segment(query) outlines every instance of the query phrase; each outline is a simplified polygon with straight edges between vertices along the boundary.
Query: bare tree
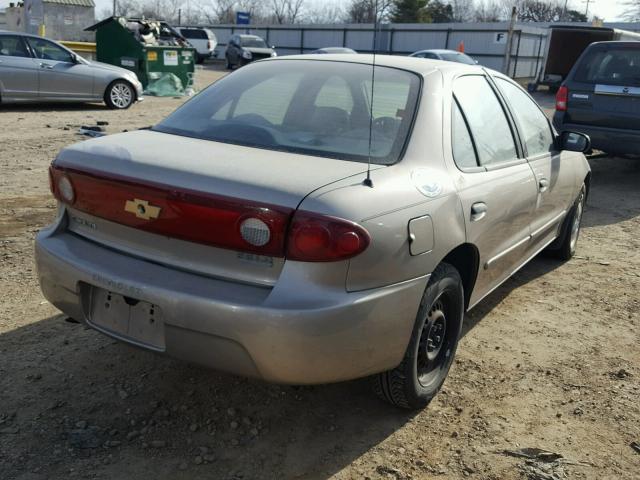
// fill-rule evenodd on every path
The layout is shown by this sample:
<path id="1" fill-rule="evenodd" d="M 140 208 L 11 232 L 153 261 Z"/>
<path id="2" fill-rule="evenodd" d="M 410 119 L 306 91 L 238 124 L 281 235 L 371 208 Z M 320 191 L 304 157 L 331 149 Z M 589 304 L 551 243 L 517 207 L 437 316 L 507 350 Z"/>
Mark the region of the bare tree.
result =
<path id="1" fill-rule="evenodd" d="M 347 9 L 347 22 L 352 23 L 376 23 L 376 10 L 377 12 L 377 21 L 380 21 L 388 19 L 394 4 L 393 0 L 352 0 L 351 3 Z"/>
<path id="2" fill-rule="evenodd" d="M 237 0 L 211 0 L 207 2 L 200 4 L 199 10 L 201 15 L 206 22 L 212 24 L 216 23 L 227 24 L 235 22 L 235 12 L 234 8 Z"/>
<path id="3" fill-rule="evenodd" d="M 295 23 L 300 20 L 302 9 L 304 4 L 304 0 L 271 0 L 271 8 L 274 21 L 279 24 L 290 24 Z"/>
<path id="4" fill-rule="evenodd" d="M 480 0 L 477 4 L 473 16 L 473 20 L 477 22 L 495 22 L 504 20 L 506 18 L 503 12 L 503 6 L 495 0 Z"/>
<path id="5" fill-rule="evenodd" d="M 326 4 L 324 5 L 317 5 L 307 9 L 303 21 L 311 24 L 332 24 L 341 23 L 345 16 L 345 12 L 339 4 Z"/>
<path id="6" fill-rule="evenodd" d="M 633 22 L 640 21 L 640 0 L 628 0 L 623 3 L 624 7 L 623 15 L 623 19 L 627 21 Z"/>
<path id="7" fill-rule="evenodd" d="M 452 13 L 453 21 L 461 23 L 464 22 L 469 22 L 473 20 L 475 12 L 475 8 L 473 0 L 452 0 L 448 3 L 452 6 Z"/>

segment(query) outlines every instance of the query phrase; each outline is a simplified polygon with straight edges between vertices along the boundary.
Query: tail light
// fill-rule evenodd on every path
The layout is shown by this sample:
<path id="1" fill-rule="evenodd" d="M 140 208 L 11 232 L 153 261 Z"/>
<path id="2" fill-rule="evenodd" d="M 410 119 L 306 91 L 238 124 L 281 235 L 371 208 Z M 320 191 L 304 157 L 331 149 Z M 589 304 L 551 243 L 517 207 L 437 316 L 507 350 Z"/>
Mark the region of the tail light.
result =
<path id="1" fill-rule="evenodd" d="M 327 262 L 348 259 L 364 251 L 370 243 L 370 236 L 364 228 L 352 222 L 345 220 L 302 211 L 297 211 L 294 215 L 288 235 L 286 257 L 291 260 L 315 262 Z"/>
<path id="2" fill-rule="evenodd" d="M 73 184 L 68 176 L 50 166 L 49 171 L 49 179 L 51 192 L 57 200 L 71 205 L 75 203 L 76 196 Z"/>
<path id="3" fill-rule="evenodd" d="M 208 40 L 207 43 L 207 49 L 210 50 L 212 49 L 212 44 L 210 40 Z"/>
<path id="4" fill-rule="evenodd" d="M 245 252 L 311 262 L 326 262 L 348 259 L 364 251 L 370 243 L 369 234 L 364 228 L 347 220 L 301 211 L 273 205 L 253 202 L 249 204 L 244 200 L 174 187 L 110 174 L 52 166 L 49 171 L 52 192 L 58 200 L 88 214 L 127 226 L 173 238 Z"/>
<path id="5" fill-rule="evenodd" d="M 280 257 L 284 256 L 286 231 L 293 209 L 259 203 L 248 204 L 244 200 L 201 192 L 179 189 L 175 187 L 94 172 L 52 167 L 50 170 L 56 198 L 78 210 L 107 220 L 142 230 L 174 238 L 240 251 Z M 75 193 L 72 201 L 61 192 L 68 181 Z"/>
<path id="6" fill-rule="evenodd" d="M 568 94 L 569 92 L 566 86 L 562 85 L 558 90 L 556 94 L 556 111 L 567 111 Z"/>

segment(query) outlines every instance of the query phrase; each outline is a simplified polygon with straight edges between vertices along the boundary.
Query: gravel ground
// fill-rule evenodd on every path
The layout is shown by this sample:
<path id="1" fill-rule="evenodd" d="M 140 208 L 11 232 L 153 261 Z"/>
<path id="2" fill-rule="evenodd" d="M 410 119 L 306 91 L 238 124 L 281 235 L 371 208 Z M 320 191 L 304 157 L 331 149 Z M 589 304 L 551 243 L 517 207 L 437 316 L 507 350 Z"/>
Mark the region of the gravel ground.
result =
<path id="1" fill-rule="evenodd" d="M 354 478 L 416 479 L 451 478 L 560 480 L 565 479 L 639 479 L 640 455 L 629 444 L 640 441 L 640 291 L 640 160 L 592 158 L 593 184 L 576 258 L 563 264 L 544 257 L 535 259 L 467 315 L 458 358 L 442 391 L 426 410 L 413 414 L 392 409 L 372 396 L 365 380 L 315 387 L 283 387 L 221 374 L 124 345 L 75 323 L 70 323 L 40 295 L 32 252 L 35 232 L 51 220 L 55 208 L 48 189 L 47 166 L 62 147 L 84 139 L 76 134 L 78 126 L 107 120 L 109 133 L 151 125 L 173 110 L 183 99 L 149 98 L 126 112 L 112 112 L 101 106 L 0 106 L 0 479 L 117 478 L 155 479 Z M 562 459 L 525 450 L 537 460 L 514 456 L 503 451 L 535 447 L 563 455 Z M 209 67 L 196 75 L 200 87 L 220 77 L 223 73 Z M 540 94 L 541 103 L 548 106 L 551 99 Z"/>

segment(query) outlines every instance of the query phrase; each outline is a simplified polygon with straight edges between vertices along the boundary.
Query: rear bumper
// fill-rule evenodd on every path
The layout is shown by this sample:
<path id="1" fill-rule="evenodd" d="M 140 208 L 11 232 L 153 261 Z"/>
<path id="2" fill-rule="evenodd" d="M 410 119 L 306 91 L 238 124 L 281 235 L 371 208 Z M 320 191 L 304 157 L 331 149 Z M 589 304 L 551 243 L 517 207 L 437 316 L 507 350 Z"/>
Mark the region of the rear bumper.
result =
<path id="1" fill-rule="evenodd" d="M 563 112 L 556 112 L 553 119 L 553 123 L 558 131 L 573 131 L 583 133 L 590 136 L 592 148 L 613 154 L 640 154 L 640 131 L 618 129 L 579 124 L 563 123 Z"/>
<path id="2" fill-rule="evenodd" d="M 163 310 L 164 348 L 158 350 L 172 356 L 220 370 L 279 383 L 308 384 L 336 382 L 365 376 L 395 367 L 400 363 L 409 340 L 422 294 L 428 280 L 426 276 L 383 288 L 351 293 L 320 288 L 304 282 L 304 264 L 288 261 L 275 288 L 257 287 L 195 275 L 134 258 L 100 246 L 75 235 L 49 229 L 41 232 L 36 239 L 36 258 L 42 291 L 50 302 L 71 317 L 91 323 L 86 290 L 93 286 L 152 303 Z M 109 335 L 143 347 L 138 341 L 97 328 Z"/>

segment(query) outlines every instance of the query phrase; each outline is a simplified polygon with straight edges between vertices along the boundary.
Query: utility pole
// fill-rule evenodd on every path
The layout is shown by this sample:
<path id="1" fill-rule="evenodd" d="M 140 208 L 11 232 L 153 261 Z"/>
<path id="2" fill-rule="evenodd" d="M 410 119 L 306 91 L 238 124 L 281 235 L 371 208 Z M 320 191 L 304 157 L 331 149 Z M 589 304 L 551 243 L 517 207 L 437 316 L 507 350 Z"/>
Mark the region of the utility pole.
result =
<path id="1" fill-rule="evenodd" d="M 113 16 L 116 16 L 117 12 L 117 0 L 113 0 Z"/>
<path id="2" fill-rule="evenodd" d="M 503 68 L 503 73 L 509 77 L 509 71 L 511 60 L 511 53 L 513 46 L 513 40 L 515 25 L 517 18 L 517 11 L 515 6 L 513 6 L 512 9 L 508 32 L 506 50 Z"/>
<path id="3" fill-rule="evenodd" d="M 585 3 L 586 3 L 585 15 L 588 19 L 588 15 L 589 7 L 590 3 L 595 3 L 595 0 L 586 0 L 582 2 Z"/>
<path id="4" fill-rule="evenodd" d="M 565 0 L 561 15 L 560 20 L 563 21 L 566 19 L 566 13 L 568 4 L 568 0 Z"/>

